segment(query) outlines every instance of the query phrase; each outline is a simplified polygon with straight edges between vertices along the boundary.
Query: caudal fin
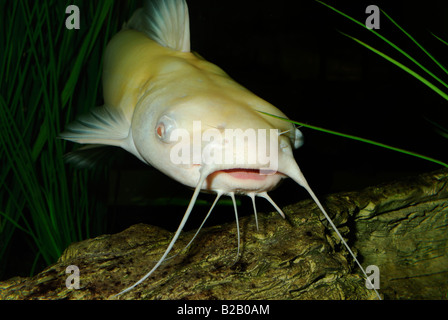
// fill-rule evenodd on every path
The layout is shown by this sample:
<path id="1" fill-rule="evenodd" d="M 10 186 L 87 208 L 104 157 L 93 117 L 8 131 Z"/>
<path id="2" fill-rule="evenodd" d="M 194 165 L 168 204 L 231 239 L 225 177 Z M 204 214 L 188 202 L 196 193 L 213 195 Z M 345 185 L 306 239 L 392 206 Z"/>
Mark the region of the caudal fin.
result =
<path id="1" fill-rule="evenodd" d="M 125 27 L 139 31 L 145 34 L 151 39 L 163 46 L 179 51 L 186 52 L 190 52 L 190 33 L 188 7 L 185 0 L 146 0 L 143 7 L 135 12 Z"/>

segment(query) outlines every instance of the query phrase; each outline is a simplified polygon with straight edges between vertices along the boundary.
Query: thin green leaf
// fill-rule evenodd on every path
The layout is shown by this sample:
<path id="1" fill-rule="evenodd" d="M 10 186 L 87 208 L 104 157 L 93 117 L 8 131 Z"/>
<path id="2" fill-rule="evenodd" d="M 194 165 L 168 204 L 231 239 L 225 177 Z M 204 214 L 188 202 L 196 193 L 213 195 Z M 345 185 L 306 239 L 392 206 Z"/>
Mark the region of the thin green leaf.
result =
<path id="1" fill-rule="evenodd" d="M 387 55 L 376 49 L 370 46 L 358 39 L 346 34 L 342 32 L 340 33 L 348 37 L 357 42 L 368 49 L 384 58 L 390 62 L 394 64 L 408 73 L 417 79 L 437 93 L 442 97 L 447 100 L 448 100 L 448 94 L 447 94 L 432 83 L 411 69 Z"/>
<path id="2" fill-rule="evenodd" d="M 319 0 L 314 0 L 319 3 L 329 8 L 335 12 L 345 17 L 355 23 L 359 25 L 368 30 L 385 42 L 393 48 L 399 52 L 415 64 L 442 85 L 448 89 L 448 84 L 442 80 L 411 56 L 394 43 L 383 36 L 373 29 L 367 28 L 365 24 L 348 15 L 337 9 Z"/>
<path id="3" fill-rule="evenodd" d="M 295 124 L 301 126 L 309 128 L 314 130 L 319 131 L 346 138 L 354 140 L 373 145 L 405 154 L 423 159 L 443 166 L 448 168 L 448 164 L 433 158 L 426 156 L 413 152 L 381 143 L 372 140 L 359 137 L 327 129 L 315 126 L 300 122 L 295 121 L 285 118 L 267 113 L 266 112 L 258 111 L 263 114 Z"/>
<path id="4" fill-rule="evenodd" d="M 435 63 L 447 74 L 448 74 L 448 70 L 436 59 L 413 37 L 405 30 L 394 20 L 383 10 L 381 10 L 384 15 L 397 27 L 409 38 L 432 60 Z"/>
<path id="5" fill-rule="evenodd" d="M 444 44 L 448 46 L 448 42 L 434 34 L 435 33 L 431 33 L 433 36 Z"/>

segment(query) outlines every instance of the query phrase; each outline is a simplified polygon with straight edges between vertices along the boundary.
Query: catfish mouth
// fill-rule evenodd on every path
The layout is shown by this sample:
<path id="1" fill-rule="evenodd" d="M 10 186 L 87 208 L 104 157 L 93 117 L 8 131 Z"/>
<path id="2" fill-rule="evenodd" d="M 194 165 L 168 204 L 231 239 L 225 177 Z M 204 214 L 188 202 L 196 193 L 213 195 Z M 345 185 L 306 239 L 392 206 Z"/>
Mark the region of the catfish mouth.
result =
<path id="1" fill-rule="evenodd" d="M 264 169 L 248 168 L 231 168 L 229 169 L 225 169 L 217 170 L 208 175 L 206 179 L 206 189 L 210 190 L 221 190 L 225 192 L 235 192 L 239 194 L 245 194 L 251 192 L 255 192 L 257 193 L 267 191 L 273 189 L 286 175 L 277 171 Z"/>
<path id="2" fill-rule="evenodd" d="M 278 172 L 273 170 L 248 169 L 242 168 L 234 168 L 232 169 L 227 169 L 215 171 L 213 174 L 223 173 L 227 174 L 236 179 L 245 180 L 256 180 L 260 181 L 265 180 L 268 176 L 278 174 Z"/>

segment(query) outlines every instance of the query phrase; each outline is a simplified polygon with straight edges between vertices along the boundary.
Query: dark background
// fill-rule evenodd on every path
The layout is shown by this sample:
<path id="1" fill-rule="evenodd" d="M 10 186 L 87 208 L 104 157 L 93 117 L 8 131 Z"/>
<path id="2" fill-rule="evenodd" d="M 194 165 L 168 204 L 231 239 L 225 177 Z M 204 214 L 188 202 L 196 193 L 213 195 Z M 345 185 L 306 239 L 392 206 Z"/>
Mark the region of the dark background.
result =
<path id="1" fill-rule="evenodd" d="M 448 127 L 447 102 L 427 87 L 397 67 L 341 34 L 338 30 L 358 38 L 416 70 L 412 63 L 368 31 L 313 0 L 252 0 L 187 0 L 189 5 L 192 49 L 222 68 L 237 81 L 284 112 L 293 120 L 373 140 L 422 154 L 448 162 L 447 139 L 440 136 L 426 119 L 430 119 Z M 439 169 L 440 165 L 399 153 L 305 128 L 301 128 L 306 144 L 294 153 L 297 161 L 309 183 L 320 199 L 331 193 L 357 190 L 403 177 Z M 134 223 L 150 223 L 172 230 L 176 229 L 185 211 L 193 191 L 141 162 L 131 155 L 117 150 L 115 163 L 107 170 L 107 175 L 94 180 L 86 190 L 108 207 L 104 224 L 108 233 L 120 232 Z M 331 1 L 333 6 L 362 21 L 368 17 L 364 9 L 373 3 L 383 9 L 422 44 L 441 62 L 447 65 L 448 47 L 433 37 L 431 32 L 448 41 L 448 1 Z M 410 40 L 382 15 L 379 32 L 394 42 L 444 79 L 448 78 Z M 14 262 L 9 262 L 5 278 L 18 275 L 28 275 L 35 252 L 28 253 L 28 241 L 25 237 L 14 241 Z M 306 191 L 288 179 L 269 194 L 280 207 L 310 198 Z M 185 229 L 194 229 L 198 227 L 214 199 L 213 195 L 201 194 Z M 215 208 L 208 224 L 214 225 L 235 220 L 233 208 L 228 198 Z M 122 16 L 135 5 L 135 1 L 116 0 L 112 16 Z M 248 197 L 239 197 L 238 215 L 253 215 L 252 203 Z M 258 212 L 274 211 L 273 207 L 265 200 L 257 199 Z M 91 23 L 81 11 L 81 27 L 84 32 L 91 27 Z M 97 105 L 103 105 L 103 95 L 97 96 Z M 89 61 L 89 65 L 97 66 L 101 61 Z M 90 216 L 104 218 L 97 212 L 92 212 Z M 86 80 L 90 70 L 83 70 Z M 57 13 L 62 19 L 66 15 Z"/>
<path id="2" fill-rule="evenodd" d="M 448 126 L 446 101 L 407 73 L 338 32 L 338 30 L 353 36 L 386 53 L 417 71 L 413 64 L 370 32 L 314 1 L 196 1 L 189 1 L 192 49 L 222 68 L 233 78 L 286 113 L 291 119 L 329 129 L 366 138 L 447 161 L 447 140 L 436 133 L 425 117 Z M 406 176 L 438 169 L 439 165 L 388 150 L 309 129 L 302 128 L 306 144 L 295 152 L 297 161 L 309 183 L 320 198 L 329 193 L 354 190 Z M 134 160 L 129 165 L 112 172 L 108 198 L 115 220 L 113 228 L 117 231 L 132 223 L 143 222 L 155 223 L 172 230 L 176 229 L 193 191 Z M 447 3 L 442 1 L 411 2 L 407 1 L 333 1 L 331 5 L 361 21 L 367 18 L 365 8 L 374 3 L 384 10 L 412 35 L 442 63 L 446 62 L 448 48 L 432 36 L 430 32 L 448 40 Z M 431 61 L 382 14 L 378 31 L 416 58 L 431 70 L 447 79 Z M 309 197 L 301 187 L 288 179 L 270 195 L 281 207 Z M 227 203 L 216 208 L 210 223 L 218 223 L 234 219 L 233 208 Z M 196 228 L 209 207 L 198 205 L 187 228 Z M 239 215 L 252 214 L 252 206 L 249 197 L 240 197 Z M 275 210 L 264 200 L 257 200 L 258 211 Z M 201 195 L 200 199 L 210 204 L 213 199 L 211 195 Z M 164 206 L 150 206 L 158 203 Z"/>

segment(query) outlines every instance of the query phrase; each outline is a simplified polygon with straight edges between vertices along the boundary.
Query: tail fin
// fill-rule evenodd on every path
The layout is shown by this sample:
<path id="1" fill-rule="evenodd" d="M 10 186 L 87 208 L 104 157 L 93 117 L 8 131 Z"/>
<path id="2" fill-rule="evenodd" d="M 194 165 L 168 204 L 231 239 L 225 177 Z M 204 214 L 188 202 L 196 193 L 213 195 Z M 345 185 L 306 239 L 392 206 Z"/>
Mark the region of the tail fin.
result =
<path id="1" fill-rule="evenodd" d="M 164 47 L 168 47 L 177 51 L 190 52 L 190 33 L 188 7 L 185 0 L 146 0 L 143 7 L 135 12 L 125 27 L 139 31 L 147 35 L 148 37 Z"/>

